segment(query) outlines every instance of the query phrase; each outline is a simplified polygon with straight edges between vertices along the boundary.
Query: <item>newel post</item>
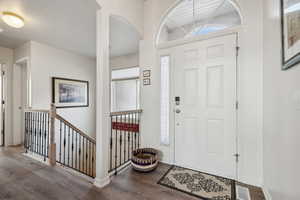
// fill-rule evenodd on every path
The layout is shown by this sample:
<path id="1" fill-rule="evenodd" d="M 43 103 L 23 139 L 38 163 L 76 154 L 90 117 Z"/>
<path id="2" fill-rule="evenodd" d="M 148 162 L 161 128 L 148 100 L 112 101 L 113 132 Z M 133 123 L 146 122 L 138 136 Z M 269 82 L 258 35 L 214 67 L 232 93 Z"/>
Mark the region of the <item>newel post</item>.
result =
<path id="1" fill-rule="evenodd" d="M 51 167 L 56 165 L 56 151 L 55 134 L 55 122 L 56 112 L 56 108 L 54 104 L 51 104 L 50 115 L 50 136 L 49 159 Z"/>

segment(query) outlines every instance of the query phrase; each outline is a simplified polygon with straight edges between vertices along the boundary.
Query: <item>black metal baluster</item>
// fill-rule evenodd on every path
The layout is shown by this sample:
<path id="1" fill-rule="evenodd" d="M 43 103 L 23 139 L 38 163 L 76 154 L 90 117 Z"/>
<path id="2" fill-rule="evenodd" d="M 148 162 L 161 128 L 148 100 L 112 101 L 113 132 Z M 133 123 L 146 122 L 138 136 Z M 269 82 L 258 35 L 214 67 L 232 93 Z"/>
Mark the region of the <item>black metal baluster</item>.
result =
<path id="1" fill-rule="evenodd" d="M 112 151 L 113 145 L 112 147 L 113 143 L 113 137 L 112 139 L 113 128 L 113 116 L 111 116 L 111 126 L 110 141 L 110 168 L 109 168 L 111 172 L 112 168 Z"/>
<path id="2" fill-rule="evenodd" d="M 85 145 L 85 139 L 83 136 L 83 149 L 82 147 L 83 153 L 83 173 L 85 170 L 85 152 L 86 154 Z"/>
<path id="3" fill-rule="evenodd" d="M 63 163 L 65 166 L 66 162 L 66 157 L 65 152 L 66 154 L 65 150 L 66 146 L 66 125 L 67 124 L 63 123 L 64 127 L 64 142 L 63 143 L 64 147 L 63 145 L 64 157 L 64 161 Z"/>
<path id="4" fill-rule="evenodd" d="M 26 111 L 24 117 L 25 115 L 25 125 L 24 140 L 24 146 L 26 154 L 27 152 L 27 113 Z M 2 145 L 1 143 L 0 145 Z"/>
<path id="5" fill-rule="evenodd" d="M 133 150 L 133 138 L 134 140 L 133 133 L 134 133 L 132 129 L 131 130 L 131 152 L 130 156 L 132 154 Z M 134 123 L 133 115 L 131 112 L 130 116 L 131 114 L 130 120 L 131 118 L 131 127 L 133 127 L 133 121 Z"/>
<path id="6" fill-rule="evenodd" d="M 76 139 L 75 144 L 75 167 L 77 170 L 78 166 L 77 160 L 78 148 L 78 134 L 79 133 L 75 132 L 76 133 L 76 137 L 75 141 Z"/>
<path id="7" fill-rule="evenodd" d="M 24 112 L 24 119 L 21 120 L 24 120 L 24 134 L 23 132 L 24 136 L 24 139 L 23 144 L 24 142 L 25 154 L 26 152 L 27 147 L 26 149 L 27 143 L 27 112 Z M 2 145 L 1 143 L 0 146 Z M 0 137 L 2 137 L 1 135 Z"/>
<path id="8" fill-rule="evenodd" d="M 115 144 L 115 167 L 114 165 L 115 171 L 115 175 L 117 175 L 117 156 L 118 148 L 117 150 L 118 136 L 118 131 L 119 127 L 118 120 L 118 116 L 116 116 L 116 129 L 115 134 L 116 132 L 115 137 L 116 137 Z"/>
<path id="9" fill-rule="evenodd" d="M 28 128 L 27 132 L 28 130 L 27 135 L 28 133 L 27 138 L 27 153 L 29 151 L 30 137 L 30 112 L 27 112 L 27 124 Z"/>
<path id="10" fill-rule="evenodd" d="M 47 142 L 46 140 L 47 148 L 47 157 L 49 157 L 49 147 L 50 141 L 49 143 L 50 139 L 50 131 L 49 133 L 50 127 L 50 118 L 49 120 L 50 116 L 50 112 L 48 112 L 47 115 L 47 137 L 46 138 Z"/>
<path id="11" fill-rule="evenodd" d="M 42 132 L 43 128 L 43 123 L 42 119 L 43 117 L 43 113 L 41 112 L 39 113 L 40 117 L 40 132 L 39 130 L 40 138 L 40 155 L 44 156 L 43 155 L 43 136 Z"/>
<path id="12" fill-rule="evenodd" d="M 31 141 L 32 149 L 31 147 L 32 150 L 30 151 L 34 152 L 35 148 L 34 144 L 35 146 L 35 131 L 34 116 L 35 116 L 33 112 L 31 113 L 32 115 L 32 121 L 31 119 L 32 123 L 32 143 Z"/>
<path id="13" fill-rule="evenodd" d="M 78 154 L 79 162 L 79 171 L 81 171 L 81 135 L 79 135 L 79 152 L 78 150 L 79 156 Z"/>
<path id="14" fill-rule="evenodd" d="M 137 148 L 137 139 L 136 138 L 137 134 L 136 130 L 134 130 L 134 144 L 135 142 L 134 146 L 135 146 L 134 150 L 138 149 Z M 134 116 L 135 117 L 134 120 L 134 129 L 136 128 L 137 124 L 137 113 L 135 113 Z"/>
<path id="15" fill-rule="evenodd" d="M 36 144 L 35 142 L 36 146 L 36 153 L 38 154 L 39 153 L 38 149 L 39 151 L 38 147 L 39 149 L 38 142 L 38 114 L 39 113 L 35 112 L 36 118 L 35 118 L 36 132 L 35 136 L 36 134 L 36 140 L 35 138 Z"/>
<path id="16" fill-rule="evenodd" d="M 42 131 L 41 133 L 42 128 L 42 124 L 41 117 L 42 119 L 42 114 L 40 111 L 39 116 L 39 142 L 40 144 L 39 145 L 40 155 L 42 155 Z"/>
<path id="17" fill-rule="evenodd" d="M 90 143 L 91 145 L 90 140 L 88 140 L 88 144 L 89 154 L 88 158 L 89 156 L 89 167 L 88 170 L 89 168 L 88 172 L 89 170 L 89 175 L 91 175 L 91 147 Z"/>
<path id="18" fill-rule="evenodd" d="M 71 148 L 72 154 L 71 158 L 72 168 L 74 168 L 74 131 L 72 128 L 72 144 Z"/>
<path id="19" fill-rule="evenodd" d="M 41 155 L 40 154 L 40 136 L 39 138 L 40 134 L 40 123 L 39 119 L 40 117 L 40 113 L 38 112 L 36 112 L 37 118 L 36 124 L 37 126 L 37 144 L 36 142 L 37 146 L 37 154 Z"/>
<path id="20" fill-rule="evenodd" d="M 124 138 L 123 143 L 124 141 L 123 145 L 124 143 L 124 148 L 123 146 L 124 150 L 123 148 L 124 154 L 124 163 L 127 162 L 126 155 L 126 135 L 127 131 L 124 131 Z M 127 126 L 127 121 L 126 116 L 127 116 L 125 113 L 124 118 L 125 118 L 124 122 Z"/>
<path id="21" fill-rule="evenodd" d="M 35 143 L 35 153 L 38 153 L 37 149 L 38 151 L 37 140 L 38 142 L 37 137 L 37 113 L 34 113 L 34 119 L 35 133 L 35 141 L 34 139 Z"/>
<path id="22" fill-rule="evenodd" d="M 67 144 L 68 152 L 68 158 L 67 156 L 68 160 L 68 166 L 70 166 L 70 128 L 68 125 L 68 146 Z"/>
<path id="23" fill-rule="evenodd" d="M 36 113 L 37 117 L 37 152 L 40 156 L 40 121 L 39 120 L 40 116 L 39 112 Z"/>
<path id="24" fill-rule="evenodd" d="M 123 165 L 122 164 L 122 138 L 123 130 L 120 130 L 120 157 L 119 166 Z M 120 118 L 121 121 L 121 125 L 123 122 L 123 115 L 120 116 L 121 120 Z"/>
<path id="25" fill-rule="evenodd" d="M 141 144 L 141 140 L 140 142 L 141 138 L 140 127 L 140 118 L 141 116 L 139 112 L 138 115 L 138 148 L 140 148 Z"/>
<path id="26" fill-rule="evenodd" d="M 30 118 L 31 114 L 30 112 L 27 112 L 28 124 L 28 132 L 27 141 L 28 139 L 27 144 L 27 151 L 30 151 L 30 147 L 31 137 L 30 131 L 31 133 L 31 122 Z"/>
<path id="27" fill-rule="evenodd" d="M 127 133 L 127 138 L 128 142 L 127 140 L 128 146 L 127 148 L 128 152 L 128 158 L 126 159 L 130 160 L 130 128 Z M 128 114 L 127 117 L 128 117 L 127 120 L 128 125 L 130 126 L 130 114 Z"/>
<path id="28" fill-rule="evenodd" d="M 59 162 L 62 163 L 62 154 L 61 156 L 62 152 L 62 121 L 59 120 L 60 127 L 59 128 L 59 139 L 60 137 L 59 142 Z"/>
<path id="29" fill-rule="evenodd" d="M 91 163 L 92 161 L 91 165 L 92 163 L 92 177 L 94 177 L 94 149 L 95 151 L 94 147 L 94 143 L 92 143 L 92 158 Z"/>
<path id="30" fill-rule="evenodd" d="M 44 137 L 42 136 L 44 136 L 43 132 L 44 128 L 44 119 L 43 121 L 44 114 L 45 113 L 41 112 L 41 128 L 40 132 L 41 136 L 41 153 L 43 157 L 44 155 Z"/>
<path id="31" fill-rule="evenodd" d="M 44 116 L 44 130 L 43 134 L 44 140 L 44 161 L 46 161 L 47 151 L 47 130 L 46 132 L 47 126 L 47 113 L 45 113 Z"/>
<path id="32" fill-rule="evenodd" d="M 86 137 L 86 175 L 88 172 L 88 141 Z"/>
<path id="33" fill-rule="evenodd" d="M 34 152 L 34 144 L 33 146 L 34 142 L 34 115 L 31 111 L 31 135 L 30 150 L 32 152 Z"/>

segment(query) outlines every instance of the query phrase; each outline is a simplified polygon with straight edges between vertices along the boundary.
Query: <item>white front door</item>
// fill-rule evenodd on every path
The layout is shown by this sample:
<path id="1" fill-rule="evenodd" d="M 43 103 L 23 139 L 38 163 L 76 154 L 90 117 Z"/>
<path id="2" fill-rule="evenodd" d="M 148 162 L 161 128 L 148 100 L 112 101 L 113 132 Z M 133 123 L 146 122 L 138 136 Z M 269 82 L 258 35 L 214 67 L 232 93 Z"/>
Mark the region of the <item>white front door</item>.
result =
<path id="1" fill-rule="evenodd" d="M 175 164 L 181 166 L 229 178 L 236 179 L 236 159 L 234 155 L 236 152 L 236 45 L 237 36 L 234 34 L 176 47 L 172 50 L 175 72 L 174 94 L 180 104 L 175 106 Z"/>

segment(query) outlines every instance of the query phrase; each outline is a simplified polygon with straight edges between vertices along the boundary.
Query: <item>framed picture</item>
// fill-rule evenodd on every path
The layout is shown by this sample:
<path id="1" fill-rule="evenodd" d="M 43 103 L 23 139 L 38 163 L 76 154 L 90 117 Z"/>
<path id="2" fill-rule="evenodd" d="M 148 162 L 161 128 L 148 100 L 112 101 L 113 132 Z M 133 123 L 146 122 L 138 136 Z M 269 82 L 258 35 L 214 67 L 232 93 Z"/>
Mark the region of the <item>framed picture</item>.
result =
<path id="1" fill-rule="evenodd" d="M 300 0 L 281 0 L 281 10 L 282 32 L 282 69 L 285 70 L 294 66 L 299 63 L 300 63 Z"/>
<path id="2" fill-rule="evenodd" d="M 151 81 L 150 78 L 147 78 L 143 79 L 143 84 L 144 86 L 149 85 L 151 85 Z"/>
<path id="3" fill-rule="evenodd" d="M 150 77 L 151 75 L 151 70 L 144 70 L 143 73 L 143 77 Z"/>
<path id="4" fill-rule="evenodd" d="M 89 82 L 87 81 L 69 79 L 53 77 L 52 80 L 52 101 L 56 106 L 58 108 L 63 108 L 82 107 L 88 107 L 89 105 Z"/>

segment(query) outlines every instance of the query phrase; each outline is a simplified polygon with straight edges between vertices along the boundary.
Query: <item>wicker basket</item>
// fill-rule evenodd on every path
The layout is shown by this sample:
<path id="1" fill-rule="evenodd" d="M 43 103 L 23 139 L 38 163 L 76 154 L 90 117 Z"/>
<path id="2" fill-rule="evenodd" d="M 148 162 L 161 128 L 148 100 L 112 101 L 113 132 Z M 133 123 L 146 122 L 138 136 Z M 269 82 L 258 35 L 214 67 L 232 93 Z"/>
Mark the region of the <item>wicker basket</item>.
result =
<path id="1" fill-rule="evenodd" d="M 143 172 L 149 172 L 155 170 L 158 164 L 158 158 L 157 154 L 158 154 L 157 150 L 150 148 L 145 148 L 141 149 L 133 150 L 132 155 L 131 163 L 133 167 L 136 171 Z"/>

